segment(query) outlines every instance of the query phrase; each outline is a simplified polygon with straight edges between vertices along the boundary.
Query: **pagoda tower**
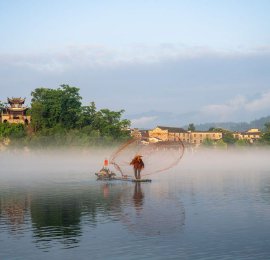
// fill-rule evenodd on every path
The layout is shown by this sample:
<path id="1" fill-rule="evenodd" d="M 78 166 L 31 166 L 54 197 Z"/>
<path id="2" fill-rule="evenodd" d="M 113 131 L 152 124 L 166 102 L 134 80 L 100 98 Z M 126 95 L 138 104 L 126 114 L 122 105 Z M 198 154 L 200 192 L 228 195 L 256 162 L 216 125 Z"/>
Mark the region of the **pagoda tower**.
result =
<path id="1" fill-rule="evenodd" d="M 25 98 L 8 98 L 7 100 L 9 105 L 3 108 L 1 114 L 1 123 L 7 123 L 5 122 L 20 124 L 24 124 L 28 125 L 30 121 L 31 117 L 26 115 L 26 111 L 28 110 L 28 107 L 24 106 Z"/>

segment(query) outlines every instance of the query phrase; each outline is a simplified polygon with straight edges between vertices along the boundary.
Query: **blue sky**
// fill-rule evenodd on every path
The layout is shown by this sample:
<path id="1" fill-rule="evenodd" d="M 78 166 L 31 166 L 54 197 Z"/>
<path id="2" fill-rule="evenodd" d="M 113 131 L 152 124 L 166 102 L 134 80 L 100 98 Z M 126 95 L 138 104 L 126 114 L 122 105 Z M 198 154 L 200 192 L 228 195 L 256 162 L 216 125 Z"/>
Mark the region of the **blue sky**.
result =
<path id="1" fill-rule="evenodd" d="M 180 126 L 190 122 L 199 123 L 215 121 L 248 121 L 270 114 L 270 15 L 270 1 L 264 0 L 251 1 L 247 0 L 196 0 L 182 0 L 92 1 L 11 0 L 0 2 L 0 100 L 5 100 L 7 96 L 27 96 L 29 103 L 31 90 L 41 86 L 55 88 L 64 83 L 79 87 L 85 103 L 95 101 L 99 108 L 106 107 L 117 110 L 122 108 L 126 110 L 125 116 L 133 120 L 133 126 L 144 127 L 151 127 L 158 123 Z"/>

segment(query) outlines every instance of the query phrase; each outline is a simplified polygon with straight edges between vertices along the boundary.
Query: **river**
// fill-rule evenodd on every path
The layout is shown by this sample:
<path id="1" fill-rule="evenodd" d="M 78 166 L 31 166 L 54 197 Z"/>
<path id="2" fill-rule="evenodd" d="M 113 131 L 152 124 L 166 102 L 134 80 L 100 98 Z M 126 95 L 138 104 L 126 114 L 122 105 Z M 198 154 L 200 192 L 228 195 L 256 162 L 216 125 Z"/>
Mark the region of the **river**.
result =
<path id="1" fill-rule="evenodd" d="M 117 181 L 96 181 L 94 174 L 100 167 L 107 151 L 38 152 L 22 152 L 18 151 L 1 153 L 0 194 L 0 259 L 171 259 L 270 259 L 270 150 L 253 150 L 227 151 L 201 151 L 185 154 L 181 162 L 175 167 L 165 172 L 151 175 L 152 182 L 139 184 Z"/>

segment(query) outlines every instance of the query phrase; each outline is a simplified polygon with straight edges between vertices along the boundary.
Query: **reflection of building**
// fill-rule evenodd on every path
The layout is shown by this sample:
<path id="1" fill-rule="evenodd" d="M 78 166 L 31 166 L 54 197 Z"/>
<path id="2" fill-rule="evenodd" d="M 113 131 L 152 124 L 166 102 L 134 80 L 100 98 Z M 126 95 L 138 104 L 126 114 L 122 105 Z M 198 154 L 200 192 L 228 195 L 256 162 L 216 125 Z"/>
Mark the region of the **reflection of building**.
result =
<path id="1" fill-rule="evenodd" d="M 14 123 L 18 124 L 19 123 L 24 124 L 28 124 L 30 121 L 30 116 L 27 116 L 26 113 L 28 109 L 27 107 L 23 106 L 25 101 L 25 99 L 19 98 L 8 98 L 8 102 L 9 106 L 7 106 L 4 108 L 3 108 L 0 119 L 1 119 L 1 123 L 9 122 L 10 123 Z"/>
<path id="2" fill-rule="evenodd" d="M 233 133 L 234 138 L 241 140 L 247 140 L 251 143 L 252 143 L 257 140 L 261 137 L 261 133 L 259 129 L 249 129 L 248 131 L 244 132 L 237 132 Z"/>

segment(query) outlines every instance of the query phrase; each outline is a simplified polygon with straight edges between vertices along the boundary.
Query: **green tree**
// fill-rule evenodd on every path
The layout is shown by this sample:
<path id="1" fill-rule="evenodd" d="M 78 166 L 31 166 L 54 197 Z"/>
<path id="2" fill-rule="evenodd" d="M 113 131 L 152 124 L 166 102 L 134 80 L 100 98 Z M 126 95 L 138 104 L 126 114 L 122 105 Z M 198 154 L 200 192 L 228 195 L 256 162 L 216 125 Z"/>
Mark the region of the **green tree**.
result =
<path id="1" fill-rule="evenodd" d="M 105 143 L 111 142 L 120 139 L 124 139 L 129 137 L 129 133 L 127 129 L 130 125 L 130 121 L 122 118 L 124 110 L 116 111 L 112 111 L 108 109 L 102 109 L 98 111 L 94 102 L 92 102 L 87 106 L 82 106 L 78 88 L 67 86 L 69 85 L 61 85 L 61 87 L 56 89 L 42 88 L 35 89 L 32 93 L 32 101 L 31 114 L 32 118 L 31 123 L 33 129 L 36 135 L 31 137 L 31 142 L 36 144 L 40 141 L 42 146 L 51 144 L 58 145 L 64 144 L 73 145 L 81 144 L 80 145 L 94 144 L 98 142 Z"/>
<path id="2" fill-rule="evenodd" d="M 69 145 L 80 145 L 105 144 L 129 138 L 130 137 L 128 129 L 130 125 L 130 121 L 122 118 L 124 110 L 116 111 L 112 111 L 108 109 L 102 109 L 98 111 L 94 102 L 92 102 L 87 106 L 82 106 L 81 101 L 82 97 L 80 96 L 78 88 L 67 85 L 61 85 L 58 89 L 42 88 L 37 88 L 31 92 L 32 97 L 31 104 L 31 108 L 26 112 L 31 114 L 31 128 L 23 126 L 25 125 L 5 124 L 0 124 L 0 140 L 7 137 L 12 140 L 18 140 L 17 144 L 27 144 L 31 146 Z M 0 108 L 6 104 L 0 103 Z M 15 144 L 17 142 L 11 142 Z"/>
<path id="3" fill-rule="evenodd" d="M 82 112 L 78 124 L 83 131 L 88 133 L 93 136 L 110 137 L 117 138 L 129 135 L 126 130 L 130 125 L 130 121 L 125 119 L 121 119 L 124 112 L 124 110 L 116 111 L 112 111 L 108 109 L 102 109 L 98 111 L 97 110 L 94 102 L 91 102 L 89 106 L 82 107 Z"/>
<path id="4" fill-rule="evenodd" d="M 130 125 L 130 121 L 125 119 L 121 121 L 121 117 L 124 111 L 125 110 L 115 111 L 111 111 L 108 109 L 101 109 L 101 110 L 97 112 L 94 120 L 93 125 L 94 129 L 99 129 L 101 136 L 111 136 L 115 138 L 122 137 L 127 135 L 127 131 L 126 130 Z"/>
<path id="5" fill-rule="evenodd" d="M 245 147 L 250 145 L 251 144 L 247 141 L 249 140 L 244 139 L 240 139 L 236 141 L 235 144 L 237 147 Z"/>
<path id="6" fill-rule="evenodd" d="M 195 131 L 195 125 L 192 123 L 190 123 L 188 127 L 188 131 Z"/>
<path id="7" fill-rule="evenodd" d="M 270 132 L 270 122 L 266 122 L 268 123 L 265 123 L 264 127 L 265 125 L 265 132 Z"/>
<path id="8" fill-rule="evenodd" d="M 208 138 L 207 138 L 203 140 L 202 145 L 205 147 L 213 147 L 214 145 L 214 141 L 212 139 Z"/>
<path id="9" fill-rule="evenodd" d="M 22 124 L 15 124 L 5 123 L 1 123 L 0 126 L 0 137 L 3 138 L 10 137 L 8 138 L 14 139 L 19 138 L 23 138 L 27 135 L 25 126 Z"/>
<path id="10" fill-rule="evenodd" d="M 268 123 L 265 123 L 265 131 L 262 135 L 259 141 L 259 143 L 263 144 L 264 145 L 270 145 L 270 122 L 266 122 Z"/>
<path id="11" fill-rule="evenodd" d="M 78 119 L 80 118 L 81 110 L 81 101 L 82 97 L 79 94 L 79 88 L 71 87 L 68 85 L 61 85 L 62 94 L 61 105 L 60 124 L 69 129 L 74 128 L 77 124 Z"/>
<path id="12" fill-rule="evenodd" d="M 91 102 L 89 106 L 82 106 L 81 111 L 80 118 L 79 116 L 78 122 L 78 126 L 81 128 L 86 126 L 93 125 L 94 124 L 97 112 L 95 103 L 93 102 Z"/>
<path id="13" fill-rule="evenodd" d="M 81 110 L 81 97 L 79 94 L 79 89 L 68 85 L 61 85 L 61 87 L 56 89 L 42 88 L 37 88 L 31 93 L 32 97 L 31 111 L 32 121 L 32 125 L 34 129 L 39 130 L 43 128 L 52 128 L 58 125 L 65 128 L 70 129 L 75 127 L 80 116 Z"/>
<path id="14" fill-rule="evenodd" d="M 216 142 L 216 146 L 217 148 L 221 148 L 222 149 L 227 148 L 227 144 L 221 139 Z"/>
<path id="15" fill-rule="evenodd" d="M 34 132 L 38 132 L 37 131 L 42 129 L 45 125 L 45 121 L 43 117 L 44 107 L 44 105 L 40 102 L 34 102 L 32 103 L 31 114 L 31 124 L 34 130 Z"/>
<path id="16" fill-rule="evenodd" d="M 233 134 L 231 132 L 227 131 L 225 132 L 223 132 L 222 138 L 225 143 L 229 145 L 233 145 L 237 140 L 238 139 L 234 138 Z"/>
<path id="17" fill-rule="evenodd" d="M 265 123 L 265 131 L 262 135 L 261 138 L 260 138 L 258 143 L 264 145 L 270 145 L 270 122 L 266 122 L 268 123 Z"/>
<path id="18" fill-rule="evenodd" d="M 260 143 L 268 145 L 270 145 L 270 132 L 267 132 L 263 134 L 261 138 Z"/>

